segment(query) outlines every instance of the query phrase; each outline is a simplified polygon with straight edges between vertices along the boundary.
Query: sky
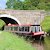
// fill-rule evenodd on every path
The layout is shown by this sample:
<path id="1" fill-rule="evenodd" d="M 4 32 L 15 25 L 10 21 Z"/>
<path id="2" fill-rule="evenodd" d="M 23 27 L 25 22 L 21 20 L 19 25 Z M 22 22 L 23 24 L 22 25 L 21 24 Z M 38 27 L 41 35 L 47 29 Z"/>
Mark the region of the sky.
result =
<path id="1" fill-rule="evenodd" d="M 6 7 L 6 0 L 0 0 L 0 9 L 5 9 Z"/>

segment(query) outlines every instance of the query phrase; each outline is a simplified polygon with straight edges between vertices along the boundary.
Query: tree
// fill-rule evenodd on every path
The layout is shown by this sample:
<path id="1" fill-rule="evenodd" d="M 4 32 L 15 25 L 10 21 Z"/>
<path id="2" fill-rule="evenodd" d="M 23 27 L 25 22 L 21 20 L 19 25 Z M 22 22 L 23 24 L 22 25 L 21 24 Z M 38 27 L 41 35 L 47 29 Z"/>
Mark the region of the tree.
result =
<path id="1" fill-rule="evenodd" d="M 37 7 L 37 8 L 42 10 L 46 8 L 46 7 L 45 3 L 39 3 Z"/>
<path id="2" fill-rule="evenodd" d="M 50 4 L 49 0 L 48 1 L 46 0 L 23 0 L 25 1 L 17 0 L 8 0 L 6 4 L 8 9 L 12 9 L 21 10 L 34 10 L 38 9 L 43 10 L 41 9 L 46 10 L 50 10 Z"/>
<path id="3" fill-rule="evenodd" d="M 46 5 L 46 7 L 47 5 L 46 10 L 50 10 L 50 2 L 46 3 Z"/>
<path id="4" fill-rule="evenodd" d="M 6 4 L 8 9 L 21 9 L 25 10 L 32 9 L 36 9 L 37 4 L 38 6 L 39 0 L 26 0 L 23 2 L 20 0 L 9 0 L 9 2 L 8 0 Z"/>
<path id="5" fill-rule="evenodd" d="M 21 8 L 22 3 L 20 0 L 9 0 L 9 2 L 8 0 L 6 4 L 8 9 L 19 9 Z M 19 8 L 19 7 L 20 7 L 20 8 Z"/>
<path id="6" fill-rule="evenodd" d="M 8 0 L 6 4 L 8 9 L 10 9 L 8 8 L 12 9 L 14 4 L 15 0 Z M 13 3 L 13 1 L 14 1 L 14 2 Z"/>
<path id="7" fill-rule="evenodd" d="M 39 1 L 40 0 L 25 0 L 24 3 L 24 9 L 29 10 L 33 10 L 37 8 L 36 6 L 38 5 Z"/>

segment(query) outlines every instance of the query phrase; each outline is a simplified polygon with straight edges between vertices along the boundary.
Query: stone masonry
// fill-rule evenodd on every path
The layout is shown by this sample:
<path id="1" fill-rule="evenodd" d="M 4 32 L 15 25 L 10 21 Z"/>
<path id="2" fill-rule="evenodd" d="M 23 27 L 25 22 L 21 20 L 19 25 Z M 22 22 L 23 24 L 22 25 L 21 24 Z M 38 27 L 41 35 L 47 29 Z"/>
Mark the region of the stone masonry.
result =
<path id="1" fill-rule="evenodd" d="M 13 16 L 15 16 L 13 17 L 19 20 L 21 24 L 40 24 L 43 20 L 45 15 L 45 11 L 43 10 L 0 10 L 0 14 L 7 14 Z"/>

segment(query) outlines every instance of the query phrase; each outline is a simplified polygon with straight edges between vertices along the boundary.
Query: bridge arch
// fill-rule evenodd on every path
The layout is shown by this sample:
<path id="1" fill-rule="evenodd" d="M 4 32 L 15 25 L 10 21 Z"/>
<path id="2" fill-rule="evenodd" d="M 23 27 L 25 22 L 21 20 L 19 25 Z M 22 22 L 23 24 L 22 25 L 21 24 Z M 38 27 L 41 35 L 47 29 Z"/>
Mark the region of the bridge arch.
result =
<path id="1" fill-rule="evenodd" d="M 21 24 L 20 21 L 16 18 L 14 16 L 8 15 L 7 14 L 2 14 L 0 15 L 0 19 L 2 19 L 3 21 L 5 21 L 6 24 L 7 24 L 7 22 L 9 22 L 14 24 L 15 23 L 15 24 L 19 24 L 20 25 Z M 5 20 L 6 20 L 6 21 Z"/>

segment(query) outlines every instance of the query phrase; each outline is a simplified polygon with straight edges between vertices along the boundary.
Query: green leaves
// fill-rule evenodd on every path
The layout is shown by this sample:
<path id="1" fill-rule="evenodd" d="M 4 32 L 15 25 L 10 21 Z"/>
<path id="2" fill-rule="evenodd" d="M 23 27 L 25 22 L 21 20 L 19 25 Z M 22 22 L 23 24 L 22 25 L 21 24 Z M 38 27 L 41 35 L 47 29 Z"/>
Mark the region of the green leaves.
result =
<path id="1" fill-rule="evenodd" d="M 50 34 L 50 16 L 46 16 L 44 20 L 41 24 L 42 27 L 44 31 L 49 32 Z"/>
<path id="2" fill-rule="evenodd" d="M 39 9 L 45 9 L 46 7 L 45 3 L 39 3 L 37 7 Z"/>
<path id="3" fill-rule="evenodd" d="M 0 19 L 0 30 L 5 24 L 5 22 L 4 21 Z"/>
<path id="4" fill-rule="evenodd" d="M 49 0 L 48 1 L 46 0 L 22 0 L 24 1 L 18 0 L 8 0 L 6 4 L 8 9 L 12 9 L 21 10 L 34 10 L 38 9 L 43 10 L 50 10 L 50 4 Z"/>

